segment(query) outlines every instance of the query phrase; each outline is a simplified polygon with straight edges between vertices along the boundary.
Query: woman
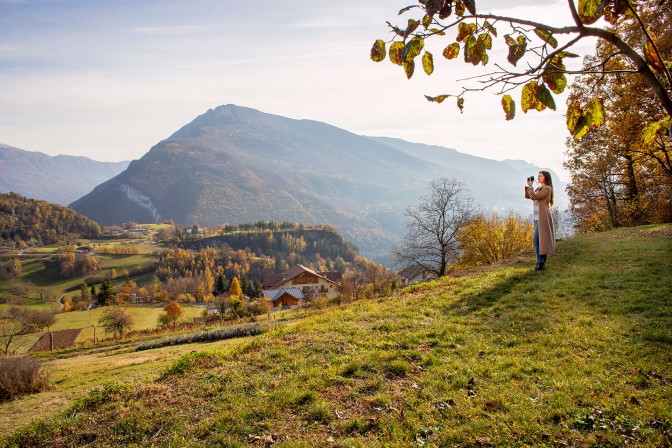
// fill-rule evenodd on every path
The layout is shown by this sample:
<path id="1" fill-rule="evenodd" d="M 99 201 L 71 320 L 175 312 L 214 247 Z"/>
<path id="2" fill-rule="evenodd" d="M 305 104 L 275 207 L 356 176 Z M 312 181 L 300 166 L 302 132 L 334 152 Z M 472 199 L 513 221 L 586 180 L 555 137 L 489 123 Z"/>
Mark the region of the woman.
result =
<path id="1" fill-rule="evenodd" d="M 554 227 L 551 212 L 554 196 L 550 172 L 541 170 L 538 174 L 538 179 L 539 187 L 533 188 L 533 180 L 528 179 L 525 191 L 525 198 L 533 200 L 534 206 L 534 233 L 533 242 L 537 258 L 537 264 L 533 270 L 537 271 L 544 270 L 547 256 L 555 253 L 555 238 Z"/>

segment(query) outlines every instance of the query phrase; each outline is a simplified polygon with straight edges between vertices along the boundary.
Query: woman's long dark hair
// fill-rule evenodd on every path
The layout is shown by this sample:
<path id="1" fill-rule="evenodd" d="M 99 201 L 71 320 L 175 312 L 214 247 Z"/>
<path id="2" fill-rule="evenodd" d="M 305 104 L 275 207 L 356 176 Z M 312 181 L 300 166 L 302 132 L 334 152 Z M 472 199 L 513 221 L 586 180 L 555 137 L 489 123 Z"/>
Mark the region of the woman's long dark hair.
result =
<path id="1" fill-rule="evenodd" d="M 544 176 L 545 180 L 545 184 L 551 187 L 551 195 L 549 203 L 550 206 L 553 206 L 554 202 L 554 194 L 552 180 L 551 176 L 549 172 L 549 171 L 542 170 L 540 171 Z"/>

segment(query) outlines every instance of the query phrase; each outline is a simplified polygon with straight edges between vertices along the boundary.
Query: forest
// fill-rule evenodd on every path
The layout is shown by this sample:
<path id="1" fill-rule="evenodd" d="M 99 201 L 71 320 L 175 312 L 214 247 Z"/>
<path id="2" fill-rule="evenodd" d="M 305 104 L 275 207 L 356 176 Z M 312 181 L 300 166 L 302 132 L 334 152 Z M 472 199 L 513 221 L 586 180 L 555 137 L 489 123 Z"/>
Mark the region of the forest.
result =
<path id="1" fill-rule="evenodd" d="M 95 238 L 100 235 L 101 229 L 98 224 L 69 208 L 50 203 L 46 201 L 30 199 L 15 193 L 0 193 L 0 240 L 15 240 L 21 248 L 27 245 L 37 246 L 60 243 L 74 243 L 73 239 L 78 237 L 85 238 Z"/>

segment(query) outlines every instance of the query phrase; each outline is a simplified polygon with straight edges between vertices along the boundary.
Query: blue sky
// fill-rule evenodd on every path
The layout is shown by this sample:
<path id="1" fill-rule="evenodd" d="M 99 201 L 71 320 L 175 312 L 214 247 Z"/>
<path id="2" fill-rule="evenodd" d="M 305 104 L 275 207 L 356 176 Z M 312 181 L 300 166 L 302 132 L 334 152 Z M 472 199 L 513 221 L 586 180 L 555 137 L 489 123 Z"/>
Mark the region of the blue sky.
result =
<path id="1" fill-rule="evenodd" d="M 486 92 L 467 96 L 463 115 L 450 100 L 440 105 L 427 102 L 422 95 L 458 92 L 455 80 L 474 74 L 462 61 L 441 61 L 440 53 L 446 41 L 435 43 L 436 72 L 429 78 L 419 68 L 412 80 L 407 80 L 401 69 L 386 61 L 377 64 L 370 61 L 368 52 L 375 38 L 390 38 L 385 22 L 405 23 L 406 16 L 398 17 L 396 11 L 412 2 L 404 0 L 318 2 L 306 0 L 239 2 L 224 0 L 113 0 L 0 0 L 0 143 L 43 153 L 82 155 L 98 160 L 114 161 L 139 158 L 154 145 L 208 109 L 230 103 L 290 117 L 320 120 L 359 134 L 392 137 L 455 148 L 459 151 L 494 159 L 523 159 L 560 172 L 565 148 L 564 98 L 558 99 L 559 111 L 519 113 L 514 121 L 505 122 L 498 97 Z M 505 9 L 495 0 L 476 2 L 480 10 L 547 18 L 547 22 L 562 24 L 566 14 L 566 1 L 508 1 Z"/>

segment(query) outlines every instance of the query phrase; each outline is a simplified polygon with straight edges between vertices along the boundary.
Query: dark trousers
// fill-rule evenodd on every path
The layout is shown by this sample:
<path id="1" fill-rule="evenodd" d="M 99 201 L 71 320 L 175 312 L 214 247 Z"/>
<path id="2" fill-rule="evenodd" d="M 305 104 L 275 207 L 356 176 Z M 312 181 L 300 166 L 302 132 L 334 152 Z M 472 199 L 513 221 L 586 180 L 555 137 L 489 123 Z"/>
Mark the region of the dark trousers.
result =
<path id="1" fill-rule="evenodd" d="M 538 220 L 534 220 L 534 229 L 533 244 L 534 246 L 537 259 L 537 263 L 545 263 L 546 261 L 547 255 L 540 255 L 539 250 L 540 245 L 539 242 L 539 227 Z"/>

